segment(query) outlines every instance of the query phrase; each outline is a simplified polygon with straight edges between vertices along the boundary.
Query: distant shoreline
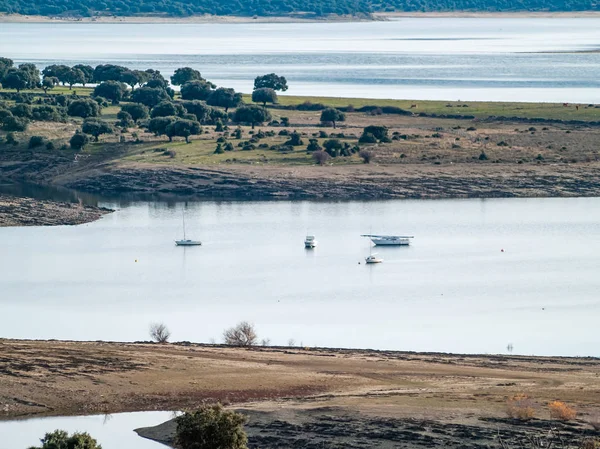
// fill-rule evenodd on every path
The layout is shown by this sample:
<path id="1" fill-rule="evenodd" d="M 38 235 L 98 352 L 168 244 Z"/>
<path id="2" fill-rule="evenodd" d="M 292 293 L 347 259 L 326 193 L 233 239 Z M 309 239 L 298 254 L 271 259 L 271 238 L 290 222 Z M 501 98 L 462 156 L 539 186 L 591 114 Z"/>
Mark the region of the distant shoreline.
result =
<path id="1" fill-rule="evenodd" d="M 384 21 L 407 18 L 600 18 L 600 11 L 540 12 L 529 12 L 525 11 L 513 12 L 480 12 L 459 11 L 455 12 L 410 12 L 374 13 L 370 18 L 357 16 L 329 16 L 322 18 L 305 18 L 294 16 L 271 16 L 255 17 L 235 16 L 217 16 L 209 15 L 185 17 L 120 16 L 79 18 L 73 17 L 54 17 L 30 15 L 6 14 L 0 14 L 0 23 L 112 23 L 137 24 L 156 23 L 218 24 L 279 23 L 327 23 Z"/>

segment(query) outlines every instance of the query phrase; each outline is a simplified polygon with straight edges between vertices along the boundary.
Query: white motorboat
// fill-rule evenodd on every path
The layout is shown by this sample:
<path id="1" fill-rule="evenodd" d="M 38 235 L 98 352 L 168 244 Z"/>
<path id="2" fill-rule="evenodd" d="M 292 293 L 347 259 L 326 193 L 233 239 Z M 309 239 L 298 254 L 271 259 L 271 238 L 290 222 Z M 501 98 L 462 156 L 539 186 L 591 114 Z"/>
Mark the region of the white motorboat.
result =
<path id="1" fill-rule="evenodd" d="M 370 254 L 369 256 L 365 258 L 366 265 L 367 264 L 371 264 L 382 263 L 383 261 L 383 259 L 376 256 L 376 254 Z"/>
<path id="2" fill-rule="evenodd" d="M 175 242 L 177 246 L 199 246 L 202 244 L 201 241 L 187 239 L 184 239 L 180 240 L 176 240 Z"/>
<path id="3" fill-rule="evenodd" d="M 177 247 L 178 246 L 199 246 L 202 244 L 201 241 L 188 239 L 186 238 L 185 223 L 185 214 L 183 210 L 182 214 L 183 222 L 183 239 L 175 241 Z"/>
<path id="4" fill-rule="evenodd" d="M 310 249 L 314 248 L 316 247 L 318 243 L 314 236 L 310 235 L 307 235 L 304 242 L 305 248 Z"/>
<path id="5" fill-rule="evenodd" d="M 414 238 L 414 236 L 406 236 L 384 235 L 376 235 L 368 234 L 366 235 L 361 235 L 362 237 L 366 237 L 370 238 L 374 245 L 379 246 L 408 246 L 410 243 L 410 239 Z"/>

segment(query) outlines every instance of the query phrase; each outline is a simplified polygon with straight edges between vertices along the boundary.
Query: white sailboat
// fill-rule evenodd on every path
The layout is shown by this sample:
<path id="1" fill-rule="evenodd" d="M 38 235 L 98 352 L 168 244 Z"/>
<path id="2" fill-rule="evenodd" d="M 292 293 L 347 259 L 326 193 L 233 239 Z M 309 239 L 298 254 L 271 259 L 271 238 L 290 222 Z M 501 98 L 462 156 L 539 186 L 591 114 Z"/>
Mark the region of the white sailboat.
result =
<path id="1" fill-rule="evenodd" d="M 186 212 L 182 211 L 183 225 L 183 239 L 179 240 L 176 240 L 175 242 L 177 246 L 199 246 L 202 244 L 201 241 L 188 239 L 186 238 L 185 223 L 185 213 Z"/>
<path id="2" fill-rule="evenodd" d="M 376 253 L 372 253 L 372 247 L 369 243 L 369 256 L 365 258 L 366 265 L 367 264 L 371 264 L 382 263 L 383 259 L 379 257 L 377 257 Z"/>

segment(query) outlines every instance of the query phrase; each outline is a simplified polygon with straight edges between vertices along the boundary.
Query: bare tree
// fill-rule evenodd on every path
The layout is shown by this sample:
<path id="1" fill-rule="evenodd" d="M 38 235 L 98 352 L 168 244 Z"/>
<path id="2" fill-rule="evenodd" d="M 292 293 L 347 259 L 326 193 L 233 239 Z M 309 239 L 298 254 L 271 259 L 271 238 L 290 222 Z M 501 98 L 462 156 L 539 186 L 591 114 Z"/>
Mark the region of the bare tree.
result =
<path id="1" fill-rule="evenodd" d="M 265 346 L 270 346 L 271 342 L 271 340 L 267 338 L 266 339 L 262 339 L 261 341 L 261 345 L 267 347 Z"/>
<path id="2" fill-rule="evenodd" d="M 312 152 L 312 157 L 319 165 L 323 165 L 330 159 L 330 155 L 324 151 L 320 150 Z"/>
<path id="3" fill-rule="evenodd" d="M 169 330 L 164 323 L 152 323 L 149 329 L 150 335 L 153 340 L 158 343 L 167 343 L 169 338 L 171 334 Z"/>
<path id="4" fill-rule="evenodd" d="M 223 336 L 225 344 L 233 346 L 249 347 L 254 346 L 257 342 L 257 336 L 254 327 L 251 323 L 244 321 L 233 327 L 225 330 Z"/>

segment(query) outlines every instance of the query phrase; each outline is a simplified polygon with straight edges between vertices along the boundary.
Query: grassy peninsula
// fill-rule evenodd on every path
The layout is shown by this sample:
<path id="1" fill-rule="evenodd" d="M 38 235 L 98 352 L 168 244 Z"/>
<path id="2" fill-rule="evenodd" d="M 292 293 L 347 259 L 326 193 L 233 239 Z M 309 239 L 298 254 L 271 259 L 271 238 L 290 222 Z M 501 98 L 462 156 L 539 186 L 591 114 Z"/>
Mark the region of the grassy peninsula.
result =
<path id="1" fill-rule="evenodd" d="M 207 198 L 244 199 L 316 198 L 349 199 L 543 196 L 597 196 L 600 192 L 600 165 L 597 143 L 600 136 L 600 105 L 574 104 L 355 99 L 343 98 L 297 97 L 285 95 L 287 80 L 274 74 L 258 76 L 252 96 L 215 86 L 190 67 L 178 69 L 169 82 L 156 70 L 139 71 L 117 66 L 51 66 L 44 69 L 42 84 L 39 69 L 27 63 L 15 68 L 5 63 L 3 88 L 0 92 L 0 176 L 10 179 L 49 183 L 96 193 L 132 193 L 186 195 Z M 80 84 L 95 83 L 95 87 L 85 87 Z"/>

